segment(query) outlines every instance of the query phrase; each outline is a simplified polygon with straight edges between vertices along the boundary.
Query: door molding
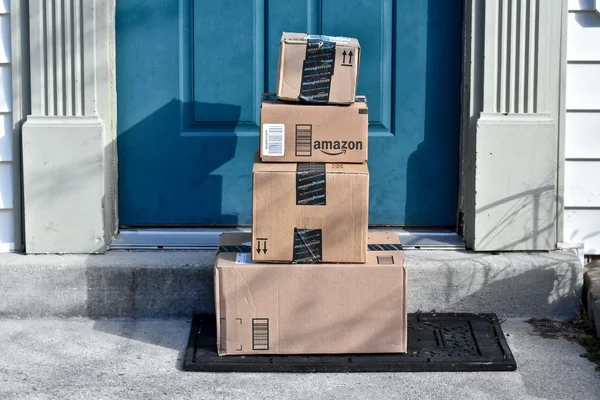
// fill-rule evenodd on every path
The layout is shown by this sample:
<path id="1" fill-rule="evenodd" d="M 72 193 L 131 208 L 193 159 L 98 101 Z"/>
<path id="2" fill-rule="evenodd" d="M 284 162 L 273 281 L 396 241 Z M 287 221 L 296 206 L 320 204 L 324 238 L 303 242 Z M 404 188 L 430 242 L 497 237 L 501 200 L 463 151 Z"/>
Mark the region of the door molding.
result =
<path id="1" fill-rule="evenodd" d="M 520 2 L 522 9 L 508 19 L 501 19 L 500 7 L 514 7 L 515 0 L 465 0 L 463 70 L 463 106 L 461 128 L 460 227 L 469 248 L 480 250 L 531 250 L 555 248 L 561 234 L 562 165 L 561 161 L 564 99 L 564 53 L 566 1 L 527 0 Z M 43 251 L 61 252 L 68 237 L 67 231 L 77 235 L 90 229 L 95 233 L 86 244 L 69 252 L 104 252 L 118 230 L 117 196 L 115 34 L 115 0 L 68 0 L 56 3 L 55 18 L 44 12 L 45 0 L 11 0 L 11 29 L 13 52 L 13 85 L 15 138 L 27 131 L 26 116 L 34 115 L 39 129 L 41 118 L 54 127 L 60 127 L 65 119 L 53 118 L 53 114 L 67 116 L 69 121 L 96 116 L 103 146 L 100 152 L 103 167 L 101 175 L 93 185 L 102 184 L 103 201 L 87 197 L 67 198 L 66 204 L 78 204 L 83 211 L 95 212 L 101 207 L 101 219 L 85 220 L 79 232 L 70 220 L 61 221 L 61 233 Z M 500 40 L 513 38 L 505 32 L 533 32 L 534 28 L 545 29 L 540 36 L 539 47 L 531 46 L 524 53 L 537 61 L 527 88 L 537 94 L 538 103 L 533 116 L 520 117 L 504 116 L 504 109 L 497 107 L 497 100 L 516 87 L 513 79 L 520 64 L 498 51 Z M 81 58 L 59 57 L 60 62 L 54 62 L 54 51 L 64 51 L 44 36 L 62 30 L 82 34 L 83 45 Z M 82 112 L 70 114 L 59 106 L 50 113 L 47 105 L 67 97 L 64 93 L 79 87 L 85 104 Z M 506 193 L 513 195 L 542 188 L 544 194 L 529 203 L 508 222 L 502 218 L 515 204 L 506 199 Z M 27 200 L 33 188 L 24 187 L 24 219 L 27 223 L 28 207 L 43 207 L 42 203 Z M 69 7 L 73 4 L 82 6 L 82 19 L 75 18 L 61 8 L 63 3 Z M 25 243 L 28 253 L 35 249 L 33 234 L 39 227 L 35 227 L 26 234 Z M 48 71 L 60 77 L 65 86 L 54 87 L 45 75 Z M 81 82 L 69 72 L 78 67 L 80 62 L 85 72 Z M 46 185 L 59 187 L 59 178 L 48 175 Z M 532 155 L 537 155 L 546 161 L 527 167 Z M 538 231 L 532 234 L 528 221 L 538 221 Z M 60 203 L 68 193 L 57 193 L 56 200 Z M 501 164 L 508 156 L 514 161 L 512 165 Z M 504 81 L 497 68 L 502 68 L 508 78 Z M 514 185 L 516 175 L 523 182 L 523 186 Z M 492 149 L 492 157 L 483 157 L 487 149 Z M 517 15 L 532 15 L 536 17 L 518 19 Z M 58 46 L 72 45 L 58 40 Z M 520 152 L 514 152 L 516 138 Z M 539 149 L 540 140 L 548 145 Z M 511 229 L 498 229 L 499 224 Z M 36 153 L 30 151 L 24 158 Z"/>
<path id="2" fill-rule="evenodd" d="M 24 251 L 23 224 L 23 213 L 20 158 L 21 160 L 21 130 L 24 120 L 30 112 L 29 61 L 29 36 L 28 32 L 29 20 L 28 0 L 11 0 L 10 4 L 11 46 L 12 90 L 12 122 L 14 173 L 13 207 L 15 219 L 14 251 Z"/>

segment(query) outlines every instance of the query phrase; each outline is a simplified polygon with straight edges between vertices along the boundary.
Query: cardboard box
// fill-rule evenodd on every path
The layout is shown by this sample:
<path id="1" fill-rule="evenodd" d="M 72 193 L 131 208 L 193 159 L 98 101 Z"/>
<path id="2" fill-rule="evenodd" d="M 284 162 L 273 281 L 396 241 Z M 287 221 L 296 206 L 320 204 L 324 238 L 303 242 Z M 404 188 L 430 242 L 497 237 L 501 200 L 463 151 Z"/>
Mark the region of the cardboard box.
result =
<path id="1" fill-rule="evenodd" d="M 329 104 L 350 104 L 355 101 L 360 57 L 360 46 L 358 40 L 353 38 L 324 36 L 320 35 L 308 35 L 304 33 L 283 33 L 280 43 L 277 86 L 277 96 L 283 100 L 299 102 Z"/>
<path id="2" fill-rule="evenodd" d="M 367 164 L 283 163 L 267 163 L 255 162 L 253 173 L 253 240 L 252 259 L 256 261 L 273 262 L 317 263 L 321 262 L 362 263 L 366 262 L 366 249 L 368 225 L 369 176 Z"/>
<path id="3" fill-rule="evenodd" d="M 370 234 L 366 264 L 326 264 L 302 265 L 252 263 L 249 253 L 250 234 L 241 233 L 223 234 L 215 268 L 215 286 L 217 321 L 217 347 L 220 355 L 395 353 L 407 352 L 407 272 L 397 233 L 378 232 Z"/>
<path id="4" fill-rule="evenodd" d="M 348 106 L 324 105 L 304 105 L 273 100 L 266 96 L 261 105 L 260 155 L 263 162 L 320 162 L 363 163 L 367 161 L 368 151 L 368 107 L 364 96 L 358 97 L 356 102 Z"/>

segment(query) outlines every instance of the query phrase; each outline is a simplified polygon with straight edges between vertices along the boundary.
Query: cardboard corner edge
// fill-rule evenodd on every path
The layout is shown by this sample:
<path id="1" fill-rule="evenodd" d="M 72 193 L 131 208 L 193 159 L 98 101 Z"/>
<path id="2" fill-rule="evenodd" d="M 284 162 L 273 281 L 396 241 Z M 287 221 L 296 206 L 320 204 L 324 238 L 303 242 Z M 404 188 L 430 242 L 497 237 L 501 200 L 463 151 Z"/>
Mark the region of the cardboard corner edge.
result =
<path id="1" fill-rule="evenodd" d="M 252 177 L 251 175 L 252 199 L 251 212 L 253 217 L 253 219 L 256 214 L 256 209 L 255 192 L 254 188 L 255 186 L 255 179 L 257 172 L 253 166 Z M 252 226 L 251 233 L 251 243 L 250 250 L 251 260 L 254 261 L 258 261 L 254 258 L 256 257 L 254 249 L 253 243 L 255 243 L 255 231 L 254 226 Z"/>
<path id="2" fill-rule="evenodd" d="M 408 326 L 408 282 L 407 283 L 408 277 L 406 260 L 405 256 L 402 264 L 403 278 L 403 290 L 404 294 L 403 295 L 402 314 L 405 320 L 405 330 L 404 328 L 405 335 L 403 336 L 402 349 L 403 354 L 408 352 L 408 334 L 407 330 Z"/>
<path id="3" fill-rule="evenodd" d="M 222 294 L 220 288 L 220 268 L 218 262 L 219 258 L 217 254 L 217 259 L 216 259 L 213 273 L 214 277 L 215 309 L 216 319 L 217 343 L 216 341 L 217 352 L 220 356 L 226 354 L 226 349 L 223 348 L 221 341 L 222 337 L 221 332 L 221 300 Z"/>
<path id="4" fill-rule="evenodd" d="M 276 97 L 279 98 L 282 96 L 282 91 L 284 83 L 283 78 L 283 62 L 285 54 L 285 43 L 284 38 L 282 33 L 282 37 L 279 44 L 279 51 L 277 71 L 276 84 Z M 262 155 L 262 145 L 261 147 L 261 157 Z"/>

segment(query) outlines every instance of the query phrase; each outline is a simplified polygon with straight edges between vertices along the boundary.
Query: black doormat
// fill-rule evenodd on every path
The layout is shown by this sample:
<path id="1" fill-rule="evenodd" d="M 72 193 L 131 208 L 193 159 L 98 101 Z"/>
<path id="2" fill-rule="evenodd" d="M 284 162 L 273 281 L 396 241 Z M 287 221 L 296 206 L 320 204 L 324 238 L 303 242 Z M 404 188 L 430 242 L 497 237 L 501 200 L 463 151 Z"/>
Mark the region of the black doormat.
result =
<path id="1" fill-rule="evenodd" d="M 401 354 L 309 355 L 305 356 L 287 355 L 218 356 L 216 349 L 216 319 L 214 315 L 194 315 L 188 346 L 183 365 L 185 371 L 224 372 L 404 372 L 495 371 L 513 371 L 517 368 L 515 360 L 509 348 L 496 315 L 491 314 L 422 313 L 408 314 L 408 353 Z"/>

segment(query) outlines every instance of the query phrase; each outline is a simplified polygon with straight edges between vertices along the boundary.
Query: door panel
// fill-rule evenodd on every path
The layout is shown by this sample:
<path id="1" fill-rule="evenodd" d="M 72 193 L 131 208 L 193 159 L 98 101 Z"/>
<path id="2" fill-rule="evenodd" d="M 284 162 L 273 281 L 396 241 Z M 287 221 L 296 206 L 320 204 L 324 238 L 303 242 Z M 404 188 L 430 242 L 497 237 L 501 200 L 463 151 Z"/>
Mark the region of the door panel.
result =
<path id="1" fill-rule="evenodd" d="M 230 7 L 223 7 L 223 1 L 201 1 L 198 6 L 191 7 L 193 11 L 193 54 L 192 61 L 195 108 L 195 122 L 227 122 L 237 120 L 245 122 L 255 122 L 256 108 L 256 94 L 263 91 L 262 73 L 264 62 L 264 33 L 255 31 L 264 24 L 262 14 L 251 1 L 238 1 Z M 232 109 L 221 109 L 201 106 L 197 103 L 207 99 L 216 104 L 233 104 L 241 106 L 238 114 Z"/>
<path id="2" fill-rule="evenodd" d="M 279 39 L 283 30 L 358 37 L 362 48 L 358 93 L 367 95 L 370 119 L 369 167 L 371 172 L 370 223 L 376 225 L 454 225 L 457 203 L 462 1 L 362 0 L 195 0 L 165 1 L 157 0 L 117 0 L 117 84 L 118 106 L 119 200 L 121 224 L 134 226 L 157 225 L 243 225 L 251 223 L 251 170 L 254 151 L 258 146 L 259 103 L 261 93 L 275 91 Z"/>
<path id="3" fill-rule="evenodd" d="M 393 0 L 372 1 L 364 0 L 331 0 L 323 2 L 323 32 L 334 32 L 335 35 L 339 35 L 359 38 L 361 48 L 358 93 L 366 95 L 369 107 L 370 128 L 371 132 L 388 133 L 392 132 L 391 119 L 392 97 L 393 84 L 392 79 L 392 59 L 393 53 L 392 46 L 394 41 L 392 29 L 393 17 Z"/>

